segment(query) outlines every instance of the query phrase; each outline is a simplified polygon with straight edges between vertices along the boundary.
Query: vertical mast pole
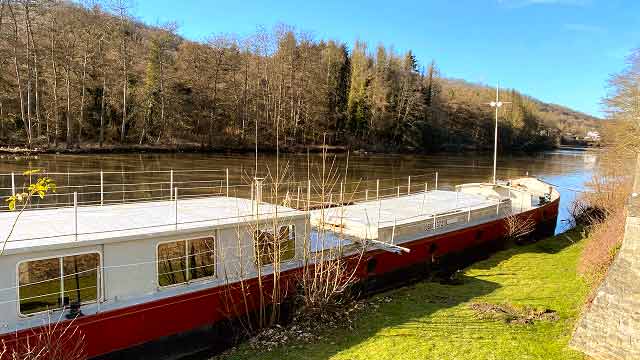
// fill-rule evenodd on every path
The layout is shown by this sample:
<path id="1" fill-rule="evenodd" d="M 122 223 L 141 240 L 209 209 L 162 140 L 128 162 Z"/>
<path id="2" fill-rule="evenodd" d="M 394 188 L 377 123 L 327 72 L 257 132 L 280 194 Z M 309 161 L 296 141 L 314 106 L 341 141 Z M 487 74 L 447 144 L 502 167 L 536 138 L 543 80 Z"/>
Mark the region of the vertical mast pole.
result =
<path id="1" fill-rule="evenodd" d="M 496 181 L 496 173 L 497 153 L 498 131 L 498 120 L 499 98 L 499 82 L 496 88 L 496 95 L 495 118 L 495 122 L 494 139 L 494 143 L 493 166 L 493 182 L 495 185 Z"/>

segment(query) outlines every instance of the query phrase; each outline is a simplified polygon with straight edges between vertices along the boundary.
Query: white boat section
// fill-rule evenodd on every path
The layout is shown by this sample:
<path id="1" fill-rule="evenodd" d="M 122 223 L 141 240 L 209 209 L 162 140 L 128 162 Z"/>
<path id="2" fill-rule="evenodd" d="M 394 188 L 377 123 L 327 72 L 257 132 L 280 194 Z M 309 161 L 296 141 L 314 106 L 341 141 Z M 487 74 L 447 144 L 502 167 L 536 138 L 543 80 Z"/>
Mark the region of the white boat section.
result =
<path id="1" fill-rule="evenodd" d="M 396 244 L 474 224 L 500 218 L 528 210 L 539 205 L 540 197 L 560 196 L 555 190 L 551 190 L 543 183 L 535 179 L 524 178 L 503 184 L 475 183 L 458 186 L 455 191 L 436 190 L 378 199 L 350 205 L 346 205 L 311 211 L 311 221 L 314 226 L 331 230 L 335 236 L 325 236 L 328 248 L 339 242 L 336 237 L 358 241 L 372 241 L 379 244 Z"/>
<path id="2" fill-rule="evenodd" d="M 220 228 L 255 221 L 259 218 L 266 219 L 278 216 L 279 220 L 294 217 L 303 217 L 305 213 L 291 208 L 264 203 L 260 203 L 257 216 L 255 210 L 255 201 L 231 197 L 207 197 L 203 198 L 181 200 L 141 202 L 103 206 L 97 205 L 29 210 L 22 213 L 18 218 L 18 222 L 6 245 L 5 254 L 26 253 L 47 249 L 67 248 L 98 243 L 129 240 L 142 236 L 156 236 L 160 234 L 200 230 L 210 228 Z M 19 213 L 20 212 L 0 212 L 0 239 L 7 239 L 10 230 Z"/>
<path id="3" fill-rule="evenodd" d="M 81 306 L 83 314 L 90 315 L 219 286 L 273 273 L 273 264 L 266 264 L 258 268 L 254 254 L 255 249 L 254 234 L 257 229 L 268 231 L 285 226 L 292 227 L 295 241 L 290 260 L 283 261 L 280 265 L 282 271 L 300 266 L 308 225 L 308 213 L 262 202 L 255 213 L 255 201 L 239 198 L 217 196 L 204 198 L 181 200 L 177 202 L 177 222 L 175 201 L 159 201 L 99 206 L 77 206 L 77 216 L 73 208 L 40 209 L 24 211 L 0 260 L 0 334 L 42 325 L 54 319 L 62 318 L 68 311 L 58 309 L 30 314 L 21 313 L 19 264 L 28 262 L 84 254 L 99 254 L 99 268 L 97 280 L 97 298 Z M 203 238 L 212 238 L 215 243 L 214 275 L 166 286 L 159 283 L 159 245 Z M 15 219 L 18 212 L 0 213 L 0 237 L 6 238 L 7 230 Z M 54 276 L 53 281 L 59 281 L 64 275 Z"/>
<path id="4" fill-rule="evenodd" d="M 256 255 L 256 231 L 279 231 L 286 227 L 287 239 L 293 242 L 293 248 L 279 268 L 285 270 L 300 267 L 308 246 L 310 251 L 351 245 L 362 239 L 396 244 L 449 231 L 526 210 L 538 205 L 539 198 L 548 190 L 548 185 L 534 179 L 523 179 L 508 185 L 472 184 L 457 187 L 457 191 L 443 191 L 437 190 L 383 198 L 307 212 L 266 203 L 256 206 L 253 200 L 223 196 L 165 200 L 107 205 L 88 205 L 28 210 L 22 213 L 0 260 L 0 334 L 42 325 L 67 313 L 59 308 L 66 302 L 65 281 L 59 280 L 79 274 L 64 269 L 65 258 L 93 253 L 98 256 L 97 273 L 92 280 L 93 296 L 80 308 L 84 314 L 89 315 L 232 283 L 273 272 L 273 264 L 260 265 Z M 168 260 L 184 259 L 190 265 L 187 244 L 204 239 L 212 239 L 215 262 L 209 264 L 213 273 L 203 278 L 189 276 L 181 282 L 163 286 L 160 265 L 168 261 L 160 257 L 159 248 L 164 244 L 180 242 L 185 250 L 178 258 L 170 256 Z M 36 312 L 21 312 L 21 303 L 50 295 L 32 295 L 19 293 L 32 281 L 18 272 L 20 264 L 34 263 L 33 271 L 38 270 L 36 261 L 60 260 L 60 274 L 38 271 L 35 275 L 47 277 L 46 283 L 56 282 L 51 294 L 60 297 L 58 304 L 52 304 L 54 309 Z M 5 240 L 18 212 L 0 212 L 0 239 Z M 558 195 L 554 190 L 550 193 L 551 201 Z M 309 226 L 309 219 L 316 228 Z M 371 247 L 380 247 L 370 242 Z"/>

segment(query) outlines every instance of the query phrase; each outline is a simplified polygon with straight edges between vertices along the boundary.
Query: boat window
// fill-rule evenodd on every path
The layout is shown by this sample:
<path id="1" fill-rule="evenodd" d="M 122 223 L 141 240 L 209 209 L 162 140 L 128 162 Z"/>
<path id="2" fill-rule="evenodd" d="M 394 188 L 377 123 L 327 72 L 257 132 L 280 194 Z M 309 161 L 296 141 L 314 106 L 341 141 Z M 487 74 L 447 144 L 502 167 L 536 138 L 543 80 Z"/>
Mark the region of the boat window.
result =
<path id="1" fill-rule="evenodd" d="M 82 255 L 69 256 L 63 258 L 63 270 L 64 274 L 63 299 L 70 304 L 76 303 L 79 304 L 97 300 L 98 296 L 98 280 L 99 258 L 98 254 L 86 254 Z"/>
<path id="2" fill-rule="evenodd" d="M 295 225 L 289 225 L 287 226 L 281 226 L 278 231 L 277 243 L 275 237 L 272 232 L 265 230 L 259 230 L 255 232 L 254 237 L 256 256 L 256 260 L 260 266 L 272 264 L 277 260 L 280 262 L 292 259 L 295 257 Z M 276 247 L 280 251 L 276 252 Z"/>
<path id="3" fill-rule="evenodd" d="M 215 274 L 215 265 L 214 242 L 214 238 L 208 237 L 210 238 L 198 239 L 189 241 L 189 253 L 190 257 L 189 261 L 190 277 L 192 279 L 196 279 L 214 276 Z"/>
<path id="4" fill-rule="evenodd" d="M 158 281 L 160 286 L 167 286 L 186 282 L 186 241 L 177 241 L 173 242 L 163 243 L 158 246 Z"/>
<path id="5" fill-rule="evenodd" d="M 191 280 L 211 277 L 215 275 L 215 241 L 214 237 L 213 237 L 162 243 L 158 245 L 158 283 L 161 287 L 178 284 L 185 283 Z"/>
<path id="6" fill-rule="evenodd" d="M 78 304 L 83 304 L 97 301 L 99 294 L 99 276 L 100 258 L 98 253 L 85 254 L 22 262 L 18 266 L 19 298 L 20 303 L 19 310 L 21 315 L 28 315 L 44 311 L 60 309 L 73 303 Z"/>

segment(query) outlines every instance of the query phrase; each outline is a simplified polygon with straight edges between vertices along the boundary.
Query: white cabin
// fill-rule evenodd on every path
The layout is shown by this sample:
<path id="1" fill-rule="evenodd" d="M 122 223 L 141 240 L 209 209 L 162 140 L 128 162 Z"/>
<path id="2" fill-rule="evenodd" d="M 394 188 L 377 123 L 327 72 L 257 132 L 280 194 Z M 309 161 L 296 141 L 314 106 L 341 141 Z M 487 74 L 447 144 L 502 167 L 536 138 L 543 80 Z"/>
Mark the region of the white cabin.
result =
<path id="1" fill-rule="evenodd" d="M 306 213 L 285 207 L 262 203 L 257 207 L 255 201 L 239 198 L 218 196 L 192 199 L 128 203 L 115 205 L 95 205 L 29 210 L 22 213 L 0 259 L 0 334 L 42 325 L 63 316 L 62 307 L 74 304 L 86 315 L 133 305 L 217 286 L 256 276 L 259 264 L 262 275 L 272 271 L 268 255 L 262 254 L 259 261 L 256 253 L 262 240 L 273 240 L 275 231 L 281 244 L 281 269 L 299 267 L 308 217 Z M 0 212 L 0 239 L 6 239 L 19 212 Z"/>

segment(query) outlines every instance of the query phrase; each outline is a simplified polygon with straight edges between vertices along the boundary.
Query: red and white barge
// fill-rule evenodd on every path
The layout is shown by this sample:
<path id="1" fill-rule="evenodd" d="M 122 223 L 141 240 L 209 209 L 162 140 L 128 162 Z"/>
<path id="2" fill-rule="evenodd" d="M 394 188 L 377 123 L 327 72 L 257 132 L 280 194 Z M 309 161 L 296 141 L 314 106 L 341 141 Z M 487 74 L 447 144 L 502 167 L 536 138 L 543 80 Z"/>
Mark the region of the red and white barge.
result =
<path id="1" fill-rule="evenodd" d="M 425 272 L 454 259 L 487 251 L 505 239 L 507 217 L 513 216 L 535 223 L 537 236 L 553 234 L 558 213 L 559 193 L 543 182 L 533 178 L 522 178 L 499 184 L 465 184 L 450 190 L 425 190 L 348 204 L 342 203 L 308 211 L 236 197 L 220 196 L 181 199 L 172 193 L 172 199 L 109 205 L 91 205 L 27 210 L 21 215 L 0 259 L 0 338 L 11 352 L 36 346 L 54 322 L 57 330 L 71 324 L 83 338 L 84 350 L 89 358 L 142 358 L 157 359 L 229 344 L 235 337 L 229 327 L 236 315 L 257 310 L 261 303 L 256 285 L 273 286 L 274 266 L 281 274 L 278 283 L 290 297 L 310 255 L 343 245 L 347 256 L 354 243 L 364 247 L 364 254 L 355 271 L 357 279 L 368 288 L 375 289 Z M 0 239 L 5 239 L 18 213 L 3 211 L 0 215 Z M 277 263 L 269 255 L 270 247 L 263 241 L 279 241 L 281 249 Z"/>

